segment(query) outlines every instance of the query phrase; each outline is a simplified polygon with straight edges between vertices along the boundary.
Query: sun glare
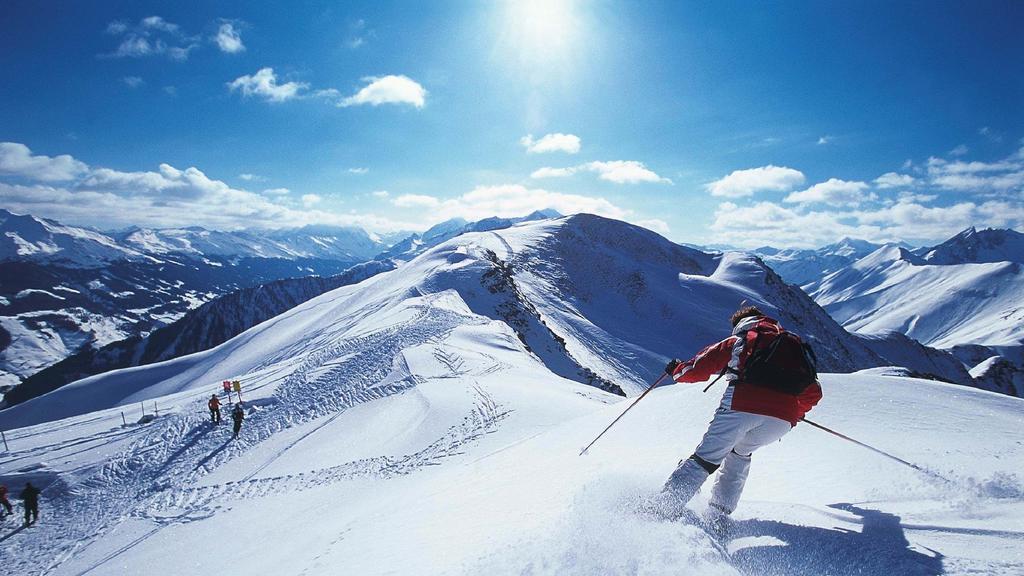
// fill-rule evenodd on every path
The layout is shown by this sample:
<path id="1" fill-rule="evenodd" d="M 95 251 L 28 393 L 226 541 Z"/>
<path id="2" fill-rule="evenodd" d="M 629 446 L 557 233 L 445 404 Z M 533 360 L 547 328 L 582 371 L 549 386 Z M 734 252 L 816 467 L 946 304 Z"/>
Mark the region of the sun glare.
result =
<path id="1" fill-rule="evenodd" d="M 577 2 L 573 0 L 512 0 L 505 3 L 501 16 L 501 31 L 500 43 L 504 57 L 512 56 L 521 66 L 534 71 L 539 67 L 562 67 L 571 60 L 578 46 L 582 28 L 577 8 Z"/>

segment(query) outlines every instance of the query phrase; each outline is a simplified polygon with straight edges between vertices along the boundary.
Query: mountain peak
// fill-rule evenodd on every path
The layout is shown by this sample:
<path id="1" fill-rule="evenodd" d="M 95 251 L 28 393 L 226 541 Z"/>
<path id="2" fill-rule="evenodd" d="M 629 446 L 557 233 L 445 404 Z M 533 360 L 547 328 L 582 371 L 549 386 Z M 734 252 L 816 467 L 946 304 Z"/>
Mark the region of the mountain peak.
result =
<path id="1" fill-rule="evenodd" d="M 1024 263 L 1024 234 L 1011 229 L 997 229 L 989 228 L 978 231 L 975 227 L 971 226 L 944 242 L 925 251 L 924 260 L 931 264 L 945 265 L 971 263 L 989 263 L 1006 261 Z"/>

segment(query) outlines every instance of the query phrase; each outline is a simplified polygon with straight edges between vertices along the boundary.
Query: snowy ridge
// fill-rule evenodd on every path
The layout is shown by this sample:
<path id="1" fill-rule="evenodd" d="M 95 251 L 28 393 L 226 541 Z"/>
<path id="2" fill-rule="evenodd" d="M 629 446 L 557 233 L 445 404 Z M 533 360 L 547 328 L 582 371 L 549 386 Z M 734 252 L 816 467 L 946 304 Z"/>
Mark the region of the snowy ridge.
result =
<path id="1" fill-rule="evenodd" d="M 762 247 L 752 251 L 789 283 L 801 286 L 812 283 L 829 274 L 845 267 L 878 249 L 880 245 L 857 239 L 845 238 L 838 242 L 818 249 L 787 249 L 781 250 L 770 247 Z"/>
<path id="2" fill-rule="evenodd" d="M 799 573 L 1012 574 L 1023 567 L 1015 525 L 1024 514 L 1024 491 L 1006 467 L 1024 455 L 1011 433 L 1020 426 L 1020 400 L 925 381 L 871 375 L 825 376 L 826 399 L 813 417 L 955 478 L 947 486 L 801 425 L 783 442 L 760 451 L 731 542 L 719 545 L 698 527 L 656 520 L 637 511 L 645 495 L 653 493 L 698 440 L 718 397 L 683 385 L 657 390 L 583 459 L 575 453 L 624 408 L 613 395 L 556 377 L 531 355 L 508 326 L 471 313 L 453 290 L 422 297 L 410 294 L 369 312 L 354 286 L 321 297 L 277 327 L 304 323 L 310 331 L 302 343 L 280 334 L 280 347 L 263 350 L 263 365 L 244 377 L 249 416 L 239 441 L 207 423 L 201 406 L 211 385 L 160 398 L 161 416 L 144 425 L 121 427 L 117 409 L 12 432 L 15 451 L 0 458 L 0 478 L 11 483 L 33 475 L 44 487 L 44 521 L 27 531 L 6 533 L 10 555 L 0 568 L 3 573 L 118 574 L 133 566 L 156 565 L 166 575 L 194 573 L 199 557 L 205 570 L 293 574 L 338 571 L 349 573 L 583 574 L 624 572 L 730 574 Z M 972 416 L 985 419 L 984 428 L 946 430 L 943 422 Z M 357 318 L 324 314 L 338 299 L 344 291 Z M 221 353 L 224 363 L 262 343 L 256 333 L 243 345 Z M 19 474 L 12 471 L 43 458 L 52 465 Z M 224 533 L 232 533 L 233 554 L 223 554 Z M 281 532 L 281 523 L 304 525 L 301 531 Z M 978 429 L 985 429 L 986 441 L 978 446 Z"/>
<path id="3" fill-rule="evenodd" d="M 0 262 L 14 260 L 60 261 L 79 266 L 98 266 L 114 260 L 144 260 L 144 254 L 129 247 L 122 246 L 106 235 L 92 230 L 64 225 L 54 221 L 26 215 L 18 215 L 0 208 Z"/>
<path id="4" fill-rule="evenodd" d="M 930 264 L 948 265 L 953 264 L 1011 262 L 1024 263 L 1024 235 L 1013 230 L 999 229 L 985 229 L 978 232 L 973 226 L 941 244 L 923 251 L 923 259 Z"/>

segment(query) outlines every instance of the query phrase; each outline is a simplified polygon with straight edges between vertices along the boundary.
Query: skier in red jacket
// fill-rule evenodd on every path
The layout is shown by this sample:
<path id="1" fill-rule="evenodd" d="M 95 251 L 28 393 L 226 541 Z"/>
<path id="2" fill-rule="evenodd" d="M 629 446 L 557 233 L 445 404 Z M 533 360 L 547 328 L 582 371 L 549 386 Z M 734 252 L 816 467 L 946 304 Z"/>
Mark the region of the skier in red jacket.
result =
<path id="1" fill-rule="evenodd" d="M 12 514 L 13 508 L 8 498 L 8 488 L 4 485 L 0 485 L 0 506 L 6 513 L 0 512 L 0 519 L 7 515 Z"/>
<path id="2" fill-rule="evenodd" d="M 719 474 L 710 497 L 710 508 L 727 515 L 735 510 L 748 474 L 752 455 L 756 449 L 781 439 L 822 397 L 821 389 L 813 375 L 808 386 L 796 394 L 745 381 L 741 378 L 746 363 L 752 352 L 783 332 L 779 323 L 752 306 L 742 308 L 732 315 L 732 336 L 706 348 L 685 363 L 674 359 L 665 369 L 677 383 L 702 382 L 717 374 L 724 374 L 729 383 L 720 405 L 702 440 L 692 456 L 682 461 L 666 483 L 662 493 L 664 512 L 670 516 L 678 516 L 709 476 L 717 470 Z M 763 339 L 758 347 L 758 338 Z"/>

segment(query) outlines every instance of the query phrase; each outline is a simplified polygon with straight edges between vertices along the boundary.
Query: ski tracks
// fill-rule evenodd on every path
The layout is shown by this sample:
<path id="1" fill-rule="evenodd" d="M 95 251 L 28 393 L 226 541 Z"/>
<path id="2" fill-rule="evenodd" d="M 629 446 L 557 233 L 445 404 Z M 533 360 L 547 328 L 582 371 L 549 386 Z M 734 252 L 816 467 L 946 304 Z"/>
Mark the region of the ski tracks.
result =
<path id="1" fill-rule="evenodd" d="M 459 425 L 450 427 L 443 436 L 421 450 L 401 457 L 379 457 L 354 461 L 335 466 L 274 477 L 254 478 L 254 473 L 239 481 L 207 486 L 188 488 L 163 494 L 159 500 L 150 506 L 150 512 L 185 509 L 195 511 L 232 501 L 299 492 L 330 485 L 358 477 L 387 478 L 411 473 L 425 466 L 440 464 L 443 460 L 462 454 L 462 447 L 492 431 L 499 422 L 511 413 L 504 410 L 479 386 L 474 386 L 475 406 Z M 256 470 L 265 469 L 265 465 Z"/>
<path id="2" fill-rule="evenodd" d="M 122 549 L 115 551 L 80 573 L 90 572 L 171 524 L 202 519 L 213 513 L 212 503 L 311 489 L 363 475 L 386 478 L 408 473 L 456 455 L 462 446 L 482 436 L 506 415 L 480 387 L 473 388 L 477 399 L 472 413 L 435 442 L 416 453 L 397 458 L 379 457 L 286 476 L 263 478 L 254 477 L 305 436 L 296 440 L 237 482 L 205 487 L 191 487 L 200 477 L 285 428 L 324 417 L 329 419 L 306 435 L 311 434 L 351 406 L 402 392 L 419 383 L 414 375 L 382 384 L 392 369 L 394 359 L 406 348 L 444 339 L 456 326 L 481 320 L 434 306 L 429 295 L 414 318 L 370 333 L 323 346 L 311 352 L 279 384 L 270 405 L 251 406 L 240 439 L 231 442 L 227 427 L 211 426 L 200 408 L 158 418 L 124 451 L 114 456 L 92 476 L 45 499 L 43 522 L 16 536 L 17 553 L 0 567 L 6 574 L 51 574 L 125 519 L 142 518 L 159 524 Z M 461 357 L 444 356 L 453 372 L 460 370 Z M 282 359 L 275 358 L 263 363 L 254 372 L 270 368 Z"/>

